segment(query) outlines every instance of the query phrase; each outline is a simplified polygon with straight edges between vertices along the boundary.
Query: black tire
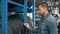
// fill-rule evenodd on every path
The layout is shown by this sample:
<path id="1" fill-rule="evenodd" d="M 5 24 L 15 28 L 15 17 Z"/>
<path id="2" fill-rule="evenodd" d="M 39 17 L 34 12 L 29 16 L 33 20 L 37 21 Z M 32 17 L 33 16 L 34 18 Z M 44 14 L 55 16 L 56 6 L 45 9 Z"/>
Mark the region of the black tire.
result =
<path id="1" fill-rule="evenodd" d="M 0 34 L 3 34 L 1 27 L 0 29 Z"/>
<path id="2" fill-rule="evenodd" d="M 1 17 L 0 20 L 0 34 L 3 34 L 1 26 Z"/>
<path id="3" fill-rule="evenodd" d="M 12 15 L 14 16 L 9 16 L 9 25 L 8 23 L 9 27 L 9 34 L 24 34 L 24 27 L 23 23 L 19 18 L 17 15 Z"/>
<path id="4" fill-rule="evenodd" d="M 10 17 L 9 18 L 9 25 L 8 23 L 9 27 L 9 34 L 26 34 L 26 28 L 27 30 L 28 34 L 31 34 L 30 30 L 28 29 L 23 25 L 23 21 L 21 21 L 20 17 L 19 19 L 20 14 L 19 16 L 15 15 L 14 15 Z M 21 17 L 22 19 L 24 18 L 22 17 Z"/>
<path id="5" fill-rule="evenodd" d="M 8 19 L 8 34 L 26 34 L 26 29 L 27 29 L 27 33 L 28 32 L 27 34 L 32 34 L 31 33 L 30 30 L 25 27 L 23 24 L 23 20 L 22 22 L 20 18 L 19 19 L 20 14 L 19 16 L 15 15 L 11 15 L 13 16 L 9 16 Z M 0 25 L 2 23 L 0 19 Z M 23 18 L 22 17 L 22 19 L 23 19 Z M 1 31 L 1 33 L 2 33 L 2 32 Z"/>

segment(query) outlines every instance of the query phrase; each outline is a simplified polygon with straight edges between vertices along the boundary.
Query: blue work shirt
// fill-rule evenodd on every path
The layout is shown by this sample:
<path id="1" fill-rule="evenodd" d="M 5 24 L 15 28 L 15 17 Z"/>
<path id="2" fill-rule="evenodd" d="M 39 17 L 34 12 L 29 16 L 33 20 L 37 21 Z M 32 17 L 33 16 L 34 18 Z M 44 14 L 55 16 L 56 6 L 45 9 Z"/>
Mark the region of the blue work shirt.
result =
<path id="1" fill-rule="evenodd" d="M 44 17 L 42 17 L 38 23 L 39 23 L 39 27 L 37 28 L 38 30 L 37 29 L 38 33 L 39 34 L 58 34 L 57 27 L 57 22 L 55 18 L 49 13 Z"/>

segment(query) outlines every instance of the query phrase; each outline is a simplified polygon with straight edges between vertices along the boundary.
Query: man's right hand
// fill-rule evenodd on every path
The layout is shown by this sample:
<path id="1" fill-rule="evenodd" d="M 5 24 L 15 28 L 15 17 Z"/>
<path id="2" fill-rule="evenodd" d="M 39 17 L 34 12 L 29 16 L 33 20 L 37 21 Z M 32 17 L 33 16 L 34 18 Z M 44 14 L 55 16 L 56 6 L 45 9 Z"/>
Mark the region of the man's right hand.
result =
<path id="1" fill-rule="evenodd" d="M 26 23 L 25 25 L 24 23 L 25 27 L 27 27 L 29 30 L 31 28 L 29 24 L 30 23 Z"/>

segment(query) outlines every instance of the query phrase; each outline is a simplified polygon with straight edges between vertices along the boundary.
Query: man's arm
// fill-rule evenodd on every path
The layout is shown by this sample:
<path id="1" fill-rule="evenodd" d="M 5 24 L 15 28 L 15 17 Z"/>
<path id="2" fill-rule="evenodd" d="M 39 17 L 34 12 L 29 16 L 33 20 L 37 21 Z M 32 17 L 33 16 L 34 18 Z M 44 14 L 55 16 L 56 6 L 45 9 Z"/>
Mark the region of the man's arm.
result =
<path id="1" fill-rule="evenodd" d="M 58 34 L 57 28 L 57 24 L 56 20 L 52 20 L 50 19 L 49 23 L 48 21 L 48 26 L 50 34 Z"/>

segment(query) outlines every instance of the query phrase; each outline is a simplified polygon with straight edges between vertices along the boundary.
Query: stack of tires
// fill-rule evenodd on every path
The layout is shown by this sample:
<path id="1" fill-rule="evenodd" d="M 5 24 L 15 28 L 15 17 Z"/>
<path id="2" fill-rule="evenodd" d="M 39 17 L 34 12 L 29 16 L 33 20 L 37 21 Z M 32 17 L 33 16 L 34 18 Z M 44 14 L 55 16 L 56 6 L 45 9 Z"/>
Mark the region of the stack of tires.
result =
<path id="1" fill-rule="evenodd" d="M 23 25 L 24 22 L 22 21 L 24 21 L 23 18 L 24 20 L 23 15 L 12 15 L 8 17 L 8 34 L 27 34 L 25 33 L 30 34 L 31 34 L 30 30 Z M 0 22 L 1 24 L 1 19 Z M 27 33 L 26 31 L 27 29 Z M 28 20 L 29 20 L 29 19 L 28 18 Z M 30 22 L 29 21 L 29 23 L 30 23 Z M 1 33 L 0 32 L 0 34 L 1 34 Z"/>

